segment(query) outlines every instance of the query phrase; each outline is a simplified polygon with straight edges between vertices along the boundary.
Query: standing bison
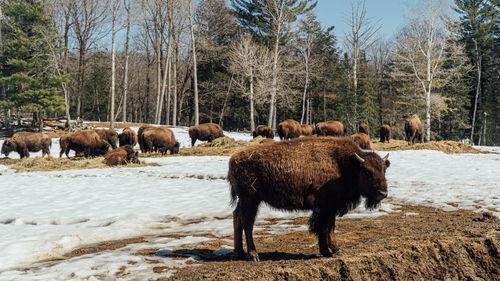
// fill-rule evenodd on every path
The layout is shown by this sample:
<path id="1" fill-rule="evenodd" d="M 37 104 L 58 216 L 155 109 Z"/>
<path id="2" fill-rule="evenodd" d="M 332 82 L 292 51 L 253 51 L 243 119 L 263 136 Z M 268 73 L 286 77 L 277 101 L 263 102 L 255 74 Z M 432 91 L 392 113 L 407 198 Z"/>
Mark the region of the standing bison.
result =
<path id="1" fill-rule="evenodd" d="M 360 132 L 360 133 L 353 134 L 351 137 L 355 143 L 356 143 L 363 149 L 372 149 L 371 145 L 371 141 L 368 135 Z"/>
<path id="2" fill-rule="evenodd" d="M 288 119 L 280 123 L 277 130 L 279 136 L 281 140 L 285 139 L 286 140 L 297 138 L 301 135 L 302 129 L 300 123 L 292 119 Z"/>
<path id="3" fill-rule="evenodd" d="M 42 150 L 42 157 L 46 156 L 44 155 L 50 156 L 51 138 L 47 135 L 42 133 L 30 132 L 19 132 L 12 135 L 11 139 L 4 141 L 0 152 L 8 156 L 10 152 L 15 151 L 20 155 L 20 158 L 29 158 L 29 152 L 37 152 Z"/>
<path id="4" fill-rule="evenodd" d="M 422 130 L 422 124 L 418 116 L 419 115 L 414 114 L 410 119 L 406 121 L 405 126 L 406 139 L 408 143 L 408 145 L 414 144 L 415 143 L 415 139 L 420 139 L 421 144 L 423 142 L 422 137 L 423 137 Z"/>
<path id="5" fill-rule="evenodd" d="M 211 142 L 217 138 L 224 137 L 223 131 L 221 127 L 217 124 L 213 123 L 205 123 L 203 124 L 198 125 L 194 126 L 191 126 L 188 131 L 191 141 L 192 146 L 194 146 L 195 142 L 198 140 Z"/>
<path id="6" fill-rule="evenodd" d="M 380 142 L 383 143 L 387 141 L 388 144 L 390 141 L 390 135 L 391 129 L 389 125 L 385 124 L 380 127 Z"/>
<path id="7" fill-rule="evenodd" d="M 144 147 L 144 142 L 143 135 L 144 131 L 148 130 L 149 129 L 154 127 L 147 125 L 146 126 L 142 126 L 138 129 L 137 133 L 138 141 L 140 148 L 141 152 L 143 153 L 147 152 Z"/>
<path id="8" fill-rule="evenodd" d="M 343 124 L 341 122 L 337 121 L 327 121 L 325 122 L 321 122 L 317 124 L 316 125 L 315 133 L 319 136 L 347 136 L 347 131 Z"/>
<path id="9" fill-rule="evenodd" d="M 125 165 L 129 163 L 135 163 L 140 164 L 140 161 L 138 159 L 138 152 L 135 152 L 132 146 L 130 145 L 125 145 L 118 148 L 108 152 L 105 156 L 104 163 L 107 165 L 112 166 L 121 165 Z"/>
<path id="10" fill-rule="evenodd" d="M 363 134 L 369 135 L 369 129 L 367 124 L 365 123 L 361 123 L 358 128 L 358 132 L 361 133 L 365 133 Z"/>
<path id="11" fill-rule="evenodd" d="M 83 153 L 85 157 L 96 156 L 104 156 L 107 152 L 110 146 L 108 142 L 104 140 L 93 130 L 84 130 L 76 132 L 70 133 L 61 137 L 60 140 L 60 159 L 64 153 L 69 159 L 69 151 L 74 150 L 76 155 L 77 154 Z"/>
<path id="12" fill-rule="evenodd" d="M 165 127 L 151 127 L 144 131 L 142 135 L 143 140 L 143 144 L 145 151 L 151 152 L 152 151 L 160 151 L 164 156 L 168 150 L 171 154 L 178 154 L 180 145 L 176 140 L 173 131 Z"/>
<path id="13" fill-rule="evenodd" d="M 109 143 L 113 149 L 116 149 L 117 147 L 118 134 L 116 131 L 109 129 L 95 129 L 94 131 L 105 141 Z"/>
<path id="14" fill-rule="evenodd" d="M 119 145 L 121 147 L 127 145 L 129 145 L 133 147 L 137 144 L 138 140 L 138 138 L 135 132 L 131 129 L 127 127 L 123 129 L 122 133 L 118 135 Z"/>
<path id="15" fill-rule="evenodd" d="M 245 256 L 243 248 L 242 235 L 245 230 L 248 254 L 255 260 L 259 260 L 252 236 L 253 226 L 259 205 L 262 201 L 277 209 L 290 211 L 301 210 L 312 210 L 309 229 L 318 237 L 319 249 L 322 255 L 330 256 L 339 250 L 335 244 L 334 234 L 335 228 L 335 217 L 344 215 L 359 204 L 361 197 L 366 197 L 366 207 L 370 209 L 376 208 L 387 195 L 387 185 L 384 171 L 389 166 L 388 155 L 383 159 L 373 152 L 364 152 L 352 140 L 345 138 L 308 137 L 285 142 L 248 147 L 237 152 L 230 157 L 228 177 L 231 187 L 232 202 L 237 204 L 233 214 L 235 252 L 241 256 Z"/>
<path id="16" fill-rule="evenodd" d="M 255 137 L 260 136 L 267 138 L 273 139 L 275 134 L 274 130 L 271 128 L 265 125 L 258 125 L 254 131 L 252 133 L 253 138 L 257 138 Z"/>
<path id="17" fill-rule="evenodd" d="M 314 131 L 314 130 L 311 126 L 306 124 L 302 124 L 301 127 L 301 136 L 312 136 Z"/>

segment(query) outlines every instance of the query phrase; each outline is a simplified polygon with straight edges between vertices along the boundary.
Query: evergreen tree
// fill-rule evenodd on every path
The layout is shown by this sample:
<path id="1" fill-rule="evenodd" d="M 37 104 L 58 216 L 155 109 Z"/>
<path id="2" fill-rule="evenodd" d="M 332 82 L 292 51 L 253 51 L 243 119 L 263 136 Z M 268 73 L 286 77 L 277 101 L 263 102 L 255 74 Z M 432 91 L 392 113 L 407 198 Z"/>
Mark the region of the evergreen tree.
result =
<path id="1" fill-rule="evenodd" d="M 5 1 L 1 4 L 5 17 L 2 26 L 3 44 L 4 52 L 0 58 L 1 71 L 0 76 L 0 82 L 5 89 L 6 99 L 0 102 L 0 106 L 13 107 L 31 111 L 38 118 L 40 130 L 42 126 L 41 112 L 62 112 L 64 108 L 64 100 L 60 93 L 60 87 L 65 78 L 54 74 L 49 62 L 49 45 L 47 40 L 56 40 L 51 19 L 46 16 L 44 6 L 41 1 L 17 0 Z"/>

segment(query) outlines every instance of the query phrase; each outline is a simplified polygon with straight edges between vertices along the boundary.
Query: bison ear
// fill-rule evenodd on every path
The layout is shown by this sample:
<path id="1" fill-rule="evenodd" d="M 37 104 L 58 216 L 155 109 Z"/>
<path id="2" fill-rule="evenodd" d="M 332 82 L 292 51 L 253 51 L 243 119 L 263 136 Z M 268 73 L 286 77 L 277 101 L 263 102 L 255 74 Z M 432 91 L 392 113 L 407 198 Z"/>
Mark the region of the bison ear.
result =
<path id="1" fill-rule="evenodd" d="M 390 161 L 388 160 L 389 154 L 389 152 L 383 159 L 384 162 L 387 169 L 390 165 Z"/>

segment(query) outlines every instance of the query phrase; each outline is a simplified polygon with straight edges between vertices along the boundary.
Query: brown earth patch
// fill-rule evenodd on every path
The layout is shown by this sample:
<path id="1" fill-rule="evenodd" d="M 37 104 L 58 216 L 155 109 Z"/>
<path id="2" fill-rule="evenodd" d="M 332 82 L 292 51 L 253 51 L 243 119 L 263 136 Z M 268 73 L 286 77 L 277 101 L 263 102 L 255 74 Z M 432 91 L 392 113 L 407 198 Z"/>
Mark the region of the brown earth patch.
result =
<path id="1" fill-rule="evenodd" d="M 100 252 L 107 250 L 114 250 L 125 247 L 130 244 L 134 244 L 147 242 L 143 237 L 136 237 L 138 238 L 125 239 L 121 240 L 107 241 L 101 243 L 90 245 L 86 247 L 77 249 L 71 252 L 64 255 L 65 258 L 70 258 Z"/>
<path id="2" fill-rule="evenodd" d="M 417 143 L 413 145 L 408 145 L 406 141 L 400 140 L 391 140 L 390 143 L 382 143 L 377 140 L 372 140 L 372 147 L 374 150 L 381 151 L 408 150 L 434 150 L 441 151 L 448 154 L 461 153 L 487 154 L 492 152 L 482 151 L 477 149 L 469 145 L 460 142 L 450 141 L 433 141 L 426 143 Z"/>

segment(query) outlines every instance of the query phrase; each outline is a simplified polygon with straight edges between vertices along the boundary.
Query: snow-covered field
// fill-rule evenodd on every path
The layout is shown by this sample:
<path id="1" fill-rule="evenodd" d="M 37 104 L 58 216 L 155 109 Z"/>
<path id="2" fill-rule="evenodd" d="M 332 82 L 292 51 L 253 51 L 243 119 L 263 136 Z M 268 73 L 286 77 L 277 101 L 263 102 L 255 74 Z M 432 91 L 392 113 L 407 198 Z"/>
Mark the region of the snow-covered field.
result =
<path id="1" fill-rule="evenodd" d="M 125 264 L 132 279 L 148 279 L 152 275 L 151 265 L 142 261 L 143 257 L 130 255 L 131 249 L 158 248 L 166 252 L 180 245 L 211 239 L 207 237 L 191 236 L 191 234 L 210 233 L 220 236 L 232 234 L 232 208 L 229 204 L 229 186 L 226 180 L 228 157 L 205 156 L 201 157 L 180 157 L 146 158 L 140 160 L 158 163 L 159 167 L 117 168 L 44 172 L 17 173 L 0 164 L 0 280 L 65 280 L 112 276 Z M 382 215 L 400 204 L 420 204 L 450 209 L 460 208 L 481 211 L 491 211 L 500 217 L 500 154 L 446 154 L 435 151 L 421 150 L 417 151 L 395 151 L 390 153 L 391 165 L 387 172 L 389 187 L 389 196 L 382 205 L 382 211 L 370 212 L 360 207 L 346 217 Z M 58 262 L 41 262 L 45 260 L 55 259 L 72 250 L 94 243 L 139 236 L 149 237 L 146 244 L 133 244 L 119 250 L 81 256 Z M 281 213 L 261 205 L 258 220 L 274 217 L 291 218 L 309 213 Z M 174 128 L 174 132 L 182 147 L 190 147 L 190 141 L 185 127 Z M 181 239 L 153 237 L 155 234 L 181 234 Z M 248 134 L 227 133 L 230 137 L 247 140 L 251 138 Z M 284 231 L 290 228 L 284 219 L 282 224 L 275 227 L 276 231 Z M 53 140 L 52 155 L 58 155 L 58 140 Z M 38 156 L 42 153 L 32 153 L 32 157 Z M 172 264 L 184 262 L 172 260 Z M 18 157 L 16 152 L 11 157 Z M 138 262 L 132 266 L 131 261 Z"/>

